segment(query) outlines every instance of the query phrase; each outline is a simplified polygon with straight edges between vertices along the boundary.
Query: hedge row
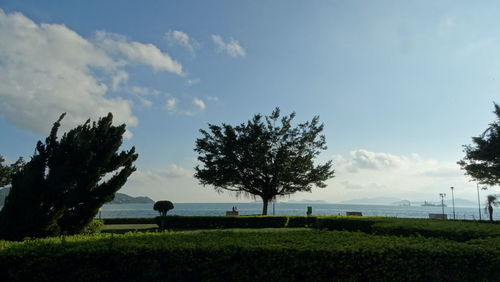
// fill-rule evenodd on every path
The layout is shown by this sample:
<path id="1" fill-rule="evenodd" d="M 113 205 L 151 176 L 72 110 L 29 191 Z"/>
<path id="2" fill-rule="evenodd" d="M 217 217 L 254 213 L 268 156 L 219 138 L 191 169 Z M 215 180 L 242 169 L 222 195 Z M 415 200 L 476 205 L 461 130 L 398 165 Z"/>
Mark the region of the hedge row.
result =
<path id="1" fill-rule="evenodd" d="M 450 221 L 423 219 L 405 219 L 381 217 L 348 217 L 344 216 L 324 217 L 286 216 L 245 216 L 231 217 L 209 216 L 166 216 L 166 229 L 213 229 L 236 228 L 263 228 L 306 227 L 321 229 L 355 231 L 361 231 L 370 234 L 405 236 L 418 236 L 443 238 L 463 242 L 473 239 L 500 236 L 500 225 L 486 223 L 459 221 Z M 105 219 L 105 224 L 159 224 L 159 217 L 155 218 Z"/>
<path id="2" fill-rule="evenodd" d="M 155 218 L 105 218 L 107 219 L 103 219 L 104 224 L 108 225 L 119 224 L 155 224 L 157 223 Z"/>
<path id="3" fill-rule="evenodd" d="M 0 272 L 4 281 L 200 281 L 346 281 L 494 281 L 500 277 L 500 253 L 498 249 L 488 249 L 480 243 L 469 244 L 437 239 L 428 239 L 420 237 L 403 237 L 370 235 L 358 232 L 285 229 L 271 229 L 250 230 L 231 231 L 223 230 L 167 233 L 142 233 L 108 236 L 86 236 L 46 239 L 21 242 L 0 242 Z"/>
<path id="4" fill-rule="evenodd" d="M 172 229 L 208 229 L 231 228 L 282 228 L 287 226 L 288 217 L 284 216 L 228 216 L 224 217 L 218 216 L 166 216 L 166 227 Z M 156 217 L 157 223 L 160 226 L 160 217 Z"/>

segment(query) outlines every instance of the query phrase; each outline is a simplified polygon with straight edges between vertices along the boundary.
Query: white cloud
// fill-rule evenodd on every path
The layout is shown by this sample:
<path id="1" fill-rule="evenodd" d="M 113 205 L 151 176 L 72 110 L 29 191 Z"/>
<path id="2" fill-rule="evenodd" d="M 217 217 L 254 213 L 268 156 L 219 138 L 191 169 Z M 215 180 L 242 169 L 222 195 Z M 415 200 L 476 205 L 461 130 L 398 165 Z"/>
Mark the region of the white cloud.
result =
<path id="1" fill-rule="evenodd" d="M 166 169 L 164 175 L 168 178 L 188 177 L 189 177 L 193 176 L 194 172 L 190 170 L 184 168 L 176 164 L 170 164 Z"/>
<path id="2" fill-rule="evenodd" d="M 194 54 L 195 49 L 199 47 L 199 46 L 198 42 L 188 36 L 188 34 L 182 31 L 178 30 L 170 30 L 166 33 L 166 37 L 170 44 L 182 46 L 183 47 L 191 53 Z"/>
<path id="3" fill-rule="evenodd" d="M 108 86 L 92 74 L 91 68 L 99 68 L 106 72 L 116 74 L 117 62 L 109 56 L 105 52 L 63 25 L 51 24 L 37 24 L 19 13 L 6 14 L 0 8 L 0 68 L 0 114 L 6 121 L 19 127 L 28 129 L 34 132 L 42 134 L 48 133 L 53 123 L 63 111 L 69 113 L 63 122 L 63 130 L 83 122 L 90 117 L 94 119 L 112 112 L 117 123 L 125 123 L 130 126 L 137 126 L 138 120 L 132 113 L 130 101 L 120 98 L 114 98 L 106 97 Z"/>
<path id="4" fill-rule="evenodd" d="M 193 104 L 197 107 L 202 111 L 205 110 L 206 106 L 206 105 L 203 100 L 196 98 L 193 99 Z"/>
<path id="5" fill-rule="evenodd" d="M 451 186 L 455 187 L 455 197 L 467 199 L 472 196 L 474 185 L 454 161 L 440 161 L 433 159 L 424 159 L 416 154 L 406 155 L 397 155 L 381 152 L 374 152 L 361 149 L 350 152 L 348 157 L 339 155 L 333 156 L 336 177 L 327 181 L 329 187 L 320 191 L 314 192 L 316 196 L 333 202 L 355 198 L 384 197 L 388 196 L 411 200 L 437 200 L 440 192 L 448 192 Z"/>
<path id="6" fill-rule="evenodd" d="M 208 101 L 217 102 L 219 101 L 219 98 L 215 96 L 207 96 L 207 99 Z"/>
<path id="7" fill-rule="evenodd" d="M 68 113 L 63 122 L 63 131 L 80 124 L 89 118 L 94 120 L 112 111 L 116 123 L 125 123 L 129 126 L 136 126 L 138 122 L 132 111 L 132 101 L 121 97 L 109 97 L 109 91 L 127 90 L 128 73 L 125 68 L 132 64 L 144 64 L 158 71 L 166 71 L 182 75 L 182 65 L 170 58 L 168 54 L 162 52 L 154 45 L 127 41 L 124 37 L 103 32 L 97 32 L 95 42 L 87 40 L 65 26 L 58 24 L 38 24 L 19 13 L 6 13 L 0 8 L 0 116 L 13 125 L 41 134 L 47 134 L 54 121 L 64 112 Z M 142 105 L 151 105 L 151 101 L 138 99 Z M 132 136 L 129 131 L 126 136 Z"/>
<path id="8" fill-rule="evenodd" d="M 172 113 L 176 111 L 177 109 L 177 103 L 178 103 L 176 98 L 170 97 L 168 98 L 167 99 L 166 104 L 165 106 L 167 110 L 168 111 Z"/>
<path id="9" fill-rule="evenodd" d="M 98 46 L 107 52 L 117 56 L 121 56 L 128 62 L 138 63 L 150 66 L 154 69 L 160 71 L 168 71 L 179 75 L 183 75 L 182 65 L 178 62 L 172 59 L 167 53 L 163 53 L 159 48 L 152 44 L 146 44 L 134 41 L 130 42 L 123 36 L 103 31 L 97 31 L 96 34 L 95 39 Z"/>
<path id="10" fill-rule="evenodd" d="M 191 79 L 187 79 L 187 84 L 190 85 L 194 85 L 199 83 L 200 82 L 200 78 L 195 78 Z"/>
<path id="11" fill-rule="evenodd" d="M 246 52 L 244 48 L 240 45 L 238 41 L 232 38 L 230 38 L 228 42 L 225 42 L 223 38 L 221 36 L 217 35 L 211 35 L 211 37 L 213 41 L 216 46 L 216 50 L 219 52 L 223 52 L 227 54 L 232 57 L 244 57 L 246 56 Z"/>
<path id="12" fill-rule="evenodd" d="M 112 90 L 115 91 L 119 90 L 122 84 L 126 83 L 128 80 L 129 76 L 127 72 L 123 71 L 118 71 L 112 78 Z"/>
<path id="13" fill-rule="evenodd" d="M 407 166 L 409 161 L 407 157 L 401 157 L 385 153 L 378 153 L 372 152 L 365 150 L 357 150 L 350 153 L 352 158 L 351 163 L 354 168 L 365 169 L 373 169 L 378 170 L 382 169 L 399 168 Z"/>

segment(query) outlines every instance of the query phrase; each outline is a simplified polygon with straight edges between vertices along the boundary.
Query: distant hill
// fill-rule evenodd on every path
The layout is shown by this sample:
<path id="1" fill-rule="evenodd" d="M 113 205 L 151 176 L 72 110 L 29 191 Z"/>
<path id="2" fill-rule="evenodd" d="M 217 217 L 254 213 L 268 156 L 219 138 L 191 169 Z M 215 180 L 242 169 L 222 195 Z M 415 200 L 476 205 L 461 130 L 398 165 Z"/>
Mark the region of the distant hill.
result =
<path id="1" fill-rule="evenodd" d="M 308 200 L 302 199 L 304 200 L 290 200 L 286 202 L 289 203 L 299 203 L 316 204 L 327 204 L 329 203 L 323 200 Z"/>
<path id="2" fill-rule="evenodd" d="M 154 203 L 154 202 L 151 198 L 142 196 L 137 197 L 133 197 L 122 193 L 116 193 L 113 201 L 109 202 L 109 204 L 126 204 L 145 203 Z"/>
<path id="3" fill-rule="evenodd" d="M 364 204 L 383 205 L 392 205 L 396 202 L 402 201 L 401 200 L 401 199 L 393 197 L 376 197 L 374 198 L 362 198 L 349 200 L 338 202 L 341 204 Z"/>
<path id="4" fill-rule="evenodd" d="M 385 205 L 408 205 L 409 202 L 411 206 L 419 206 L 424 203 L 424 201 L 402 200 L 398 198 L 392 197 L 377 197 L 373 198 L 362 198 L 343 201 L 338 203 L 345 204 L 362 204 Z M 455 198 L 455 207 L 468 207 L 477 206 L 477 202 L 459 198 Z M 452 200 L 447 198 L 444 202 L 448 207 L 452 207 Z M 435 201 L 428 200 L 428 202 L 439 204 L 440 203 L 439 199 L 435 199 Z M 484 202 L 483 198 L 481 201 Z"/>
<path id="5" fill-rule="evenodd" d="M 134 197 L 121 193 L 116 193 L 115 195 L 115 199 L 112 201 L 108 203 L 111 204 L 126 204 L 145 203 L 154 203 L 154 201 L 148 197 Z M 3 206 L 6 198 L 10 190 L 10 187 L 8 187 L 0 189 L 0 206 Z"/>

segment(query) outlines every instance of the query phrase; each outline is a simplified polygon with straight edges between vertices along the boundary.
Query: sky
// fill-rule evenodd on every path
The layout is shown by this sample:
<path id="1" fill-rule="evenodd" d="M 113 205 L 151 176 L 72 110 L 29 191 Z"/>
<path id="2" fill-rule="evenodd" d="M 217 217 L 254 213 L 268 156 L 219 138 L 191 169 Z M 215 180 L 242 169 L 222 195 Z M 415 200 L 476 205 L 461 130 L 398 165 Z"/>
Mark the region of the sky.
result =
<path id="1" fill-rule="evenodd" d="M 468 1 L 152 1 L 20 1 L 0 0 L 0 153 L 11 163 L 21 156 L 28 158 L 33 155 L 36 142 L 45 138 L 55 120 L 66 111 L 62 131 L 70 129 L 90 118 L 94 121 L 112 111 L 116 124 L 127 124 L 127 132 L 122 150 L 135 146 L 138 153 L 137 170 L 120 191 L 133 196 L 148 196 L 155 200 L 170 200 L 174 202 L 245 202 L 249 200 L 201 186 L 193 176 L 198 157 L 193 148 L 200 129 L 207 129 L 208 124 L 240 124 L 258 113 L 269 115 L 276 106 L 285 114 L 296 112 L 298 123 L 320 116 L 328 147 L 317 159 L 318 163 L 334 160 L 335 177 L 328 180 L 326 188 L 313 188 L 312 193 L 297 193 L 283 200 L 321 200 L 336 202 L 357 198 L 392 197 L 401 199 L 439 201 L 439 193 L 446 193 L 449 199 L 453 185 L 456 198 L 477 200 L 476 184 L 455 163 L 464 157 L 462 146 L 471 143 L 471 137 L 480 135 L 495 119 L 492 103 L 500 101 L 500 2 L 484 1 L 481 5 Z M 480 196 L 500 192 L 500 187 L 491 187 Z"/>

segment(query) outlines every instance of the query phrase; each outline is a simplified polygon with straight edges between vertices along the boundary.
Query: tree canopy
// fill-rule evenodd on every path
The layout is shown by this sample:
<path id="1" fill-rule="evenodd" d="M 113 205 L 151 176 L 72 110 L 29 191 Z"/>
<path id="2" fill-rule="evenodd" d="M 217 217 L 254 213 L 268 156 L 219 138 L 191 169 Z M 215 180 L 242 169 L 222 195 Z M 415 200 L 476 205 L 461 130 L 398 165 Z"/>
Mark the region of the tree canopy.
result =
<path id="1" fill-rule="evenodd" d="M 497 120 L 490 124 L 488 128 L 480 136 L 472 137 L 473 145 L 464 145 L 465 157 L 457 163 L 466 171 L 466 173 L 481 184 L 492 185 L 500 185 L 500 106 L 495 103 L 494 106 L 495 108 L 494 113 L 496 114 Z"/>
<path id="2" fill-rule="evenodd" d="M 57 133 L 65 113 L 55 122 L 50 133 L 44 142 L 37 142 L 35 153 L 32 157 L 12 179 L 12 188 L 6 199 L 4 207 L 0 213 L 0 238 L 17 240 L 26 237 L 39 237 L 63 234 L 73 234 L 81 232 L 95 216 L 100 208 L 104 203 L 112 200 L 116 191 L 124 185 L 128 177 L 135 169 L 133 163 L 138 157 L 133 146 L 129 151 L 118 152 L 122 142 L 122 137 L 125 132 L 125 125 L 113 126 L 112 121 L 113 117 L 110 112 L 106 117 L 101 118 L 96 122 L 87 122 L 67 132 L 58 140 Z"/>
<path id="3" fill-rule="evenodd" d="M 169 201 L 159 201 L 155 203 L 153 207 L 154 210 L 159 212 L 161 216 L 166 216 L 166 215 L 168 211 L 173 209 L 174 207 L 174 205 Z"/>
<path id="4" fill-rule="evenodd" d="M 333 176 L 332 162 L 328 160 L 325 164 L 315 165 L 314 161 L 321 151 L 327 149 L 325 137 L 320 134 L 324 128 L 323 124 L 319 124 L 319 116 L 314 117 L 311 121 L 292 126 L 292 121 L 295 117 L 295 113 L 280 118 L 280 111 L 277 107 L 270 116 L 255 115 L 249 122 L 234 126 L 226 124 L 219 125 L 208 124 L 209 131 L 201 129 L 202 138 L 197 139 L 195 151 L 199 154 L 198 159 L 202 164 L 195 167 L 195 176 L 203 186 L 212 185 L 217 192 L 228 191 L 234 192 L 237 196 L 241 195 L 256 198 L 260 197 L 263 201 L 263 215 L 267 214 L 268 203 L 278 197 L 284 197 L 297 192 L 310 191 L 314 185 L 322 188 L 326 187 L 325 181 Z"/>

